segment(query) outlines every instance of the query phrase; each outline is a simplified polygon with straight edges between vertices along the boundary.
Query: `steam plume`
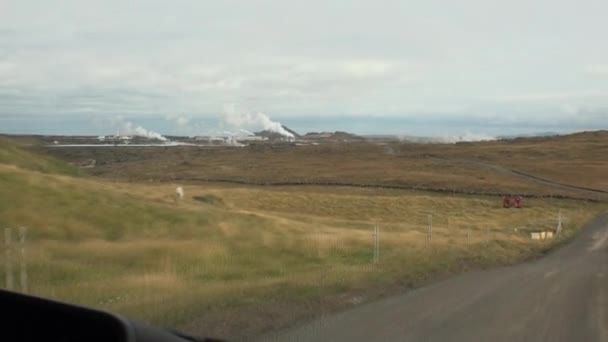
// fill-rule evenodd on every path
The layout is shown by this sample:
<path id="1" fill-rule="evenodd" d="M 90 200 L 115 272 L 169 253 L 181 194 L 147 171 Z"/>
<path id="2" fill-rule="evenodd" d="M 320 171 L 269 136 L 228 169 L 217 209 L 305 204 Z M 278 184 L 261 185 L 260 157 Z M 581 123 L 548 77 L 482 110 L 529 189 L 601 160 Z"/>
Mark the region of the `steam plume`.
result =
<path id="1" fill-rule="evenodd" d="M 133 124 L 132 122 L 122 120 L 121 118 L 116 120 L 116 124 L 120 127 L 120 130 L 123 134 L 144 137 L 152 139 L 156 139 L 164 142 L 169 140 L 163 136 L 159 133 L 152 131 L 147 130 L 141 126 Z"/>
<path id="2" fill-rule="evenodd" d="M 294 135 L 288 131 L 284 129 L 280 122 L 273 121 L 265 114 L 261 112 L 251 112 L 238 108 L 235 104 L 232 104 L 224 106 L 223 121 L 227 124 L 231 126 L 243 129 L 243 127 L 254 129 L 262 128 L 262 129 L 277 133 L 285 137 L 294 138 Z"/>
<path id="3" fill-rule="evenodd" d="M 240 129 L 241 132 L 251 136 L 255 136 L 255 134 L 251 132 L 244 129 Z"/>

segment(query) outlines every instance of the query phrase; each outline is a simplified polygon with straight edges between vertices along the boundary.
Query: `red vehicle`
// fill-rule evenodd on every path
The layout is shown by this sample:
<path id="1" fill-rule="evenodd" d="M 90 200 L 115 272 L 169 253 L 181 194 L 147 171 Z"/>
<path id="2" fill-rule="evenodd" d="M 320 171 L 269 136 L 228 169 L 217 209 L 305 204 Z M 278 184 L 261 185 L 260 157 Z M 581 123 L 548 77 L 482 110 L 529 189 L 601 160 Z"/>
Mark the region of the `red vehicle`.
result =
<path id="1" fill-rule="evenodd" d="M 506 208 L 511 208 L 512 204 L 511 199 L 512 201 L 511 195 L 506 195 L 503 200 L 503 207 Z"/>
<path id="2" fill-rule="evenodd" d="M 514 200 L 514 207 L 518 209 L 521 209 L 522 207 L 522 198 L 521 196 L 517 196 Z"/>

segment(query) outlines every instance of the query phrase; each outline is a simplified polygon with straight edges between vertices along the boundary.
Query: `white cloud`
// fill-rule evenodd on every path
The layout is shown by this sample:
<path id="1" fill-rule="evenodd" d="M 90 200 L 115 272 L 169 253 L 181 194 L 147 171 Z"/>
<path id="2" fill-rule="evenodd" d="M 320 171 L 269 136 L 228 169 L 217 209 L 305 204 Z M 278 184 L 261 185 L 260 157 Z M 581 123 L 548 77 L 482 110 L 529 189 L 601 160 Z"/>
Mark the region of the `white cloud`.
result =
<path id="1" fill-rule="evenodd" d="M 170 5 L 163 1 L 127 2 L 118 0 L 47 2 L 28 0 L 4 0 L 0 7 L 0 116 L 16 115 L 82 113 L 101 116 L 121 114 L 164 117 L 169 113 L 178 113 L 181 118 L 171 119 L 176 126 L 191 126 L 203 117 L 216 118 L 224 103 L 237 103 L 285 117 L 320 116 L 390 116 L 432 118 L 447 117 L 473 121 L 507 112 L 513 122 L 525 123 L 531 115 L 541 116 L 555 110 L 597 120 L 597 116 L 584 111 L 562 111 L 563 106 L 607 108 L 608 104 L 608 66 L 600 59 L 608 54 L 604 35 L 608 26 L 602 15 L 608 10 L 608 3 L 589 0 L 578 2 L 541 0 L 532 2 L 519 0 L 501 3 L 478 0 L 450 3 L 433 0 L 416 2 L 354 0 L 338 2 L 315 0 L 297 3 L 265 0 L 207 2 L 186 0 Z"/>
<path id="2" fill-rule="evenodd" d="M 492 98 L 490 99 L 500 102 L 512 102 L 516 103 L 529 102 L 544 102 L 556 104 L 559 102 L 571 100 L 580 100 L 584 101 L 595 100 L 600 100 L 606 98 L 608 95 L 608 89 L 604 90 L 594 89 L 581 89 L 583 90 L 567 91 L 535 92 L 505 95 Z"/>
<path id="3" fill-rule="evenodd" d="M 359 77 L 364 78 L 384 76 L 390 71 L 391 67 L 390 63 L 375 61 L 355 61 L 351 62 L 343 63 L 343 67 L 347 72 L 347 73 L 355 77 Z"/>
<path id="4" fill-rule="evenodd" d="M 166 120 L 174 123 L 177 127 L 182 129 L 187 127 L 191 122 L 191 118 L 189 117 L 179 115 L 175 114 L 171 114 L 166 116 Z"/>
<path id="5" fill-rule="evenodd" d="M 586 74 L 591 76 L 598 77 L 608 78 L 608 64 L 595 64 L 597 65 L 593 65 L 587 66 L 584 70 Z"/>

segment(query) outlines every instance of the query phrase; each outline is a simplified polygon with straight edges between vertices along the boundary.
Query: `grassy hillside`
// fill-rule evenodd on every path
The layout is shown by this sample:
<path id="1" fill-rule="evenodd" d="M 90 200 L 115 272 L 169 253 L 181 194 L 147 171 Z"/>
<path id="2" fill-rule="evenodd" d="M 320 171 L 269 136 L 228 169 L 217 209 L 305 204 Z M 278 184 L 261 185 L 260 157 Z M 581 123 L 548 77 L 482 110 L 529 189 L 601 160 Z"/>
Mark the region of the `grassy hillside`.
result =
<path id="1" fill-rule="evenodd" d="M 0 164 L 11 165 L 17 166 L 24 169 L 42 172 L 45 173 L 50 173 L 74 175 L 78 175 L 78 169 L 63 161 L 51 157 L 45 156 L 28 151 L 24 142 L 18 143 L 12 140 L 0 137 Z"/>
<path id="2" fill-rule="evenodd" d="M 354 305 L 387 293 L 417 286 L 437 276 L 476 268 L 513 263 L 539 254 L 562 240 L 547 243 L 530 241 L 525 231 L 554 226 L 558 208 L 562 209 L 566 221 L 564 239 L 573 235 L 581 224 L 603 209 L 602 205 L 578 201 L 530 200 L 523 211 L 503 210 L 494 198 L 434 195 L 426 193 L 345 188 L 334 190 L 313 187 L 268 189 L 249 187 L 185 185 L 186 197 L 182 202 L 175 198 L 175 183 L 120 183 L 67 175 L 73 170 L 61 162 L 36 156 L 4 140 L 0 165 L 0 227 L 28 226 L 27 259 L 31 293 L 116 311 L 143 320 L 192 332 L 232 337 L 286 324 L 295 320 Z M 372 264 L 372 226 L 377 223 L 381 230 L 381 256 L 378 264 Z M 430 212 L 433 216 L 433 243 L 428 246 L 427 227 Z"/>

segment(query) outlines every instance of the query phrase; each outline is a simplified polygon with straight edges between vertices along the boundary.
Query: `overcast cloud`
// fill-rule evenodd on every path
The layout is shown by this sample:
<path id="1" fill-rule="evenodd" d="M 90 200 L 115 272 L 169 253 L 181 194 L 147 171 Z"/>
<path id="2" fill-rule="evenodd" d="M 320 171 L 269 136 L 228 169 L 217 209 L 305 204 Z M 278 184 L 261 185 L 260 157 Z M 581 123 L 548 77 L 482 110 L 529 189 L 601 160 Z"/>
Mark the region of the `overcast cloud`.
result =
<path id="1" fill-rule="evenodd" d="M 133 121 L 156 120 L 154 129 L 164 133 L 212 130 L 225 105 L 234 104 L 281 119 L 285 124 L 331 119 L 332 127 L 360 122 L 402 120 L 404 134 L 410 134 L 407 123 L 423 124 L 442 132 L 457 124 L 460 130 L 504 127 L 549 130 L 608 129 L 608 46 L 606 42 L 608 1 L 519 0 L 511 1 L 360 1 L 356 0 L 260 1 L 154 1 L 150 0 L 58 1 L 4 0 L 0 2 L 0 131 L 26 131 L 43 122 L 87 122 L 93 126 L 107 118 L 125 117 Z M 358 126 L 359 131 L 383 130 Z"/>

